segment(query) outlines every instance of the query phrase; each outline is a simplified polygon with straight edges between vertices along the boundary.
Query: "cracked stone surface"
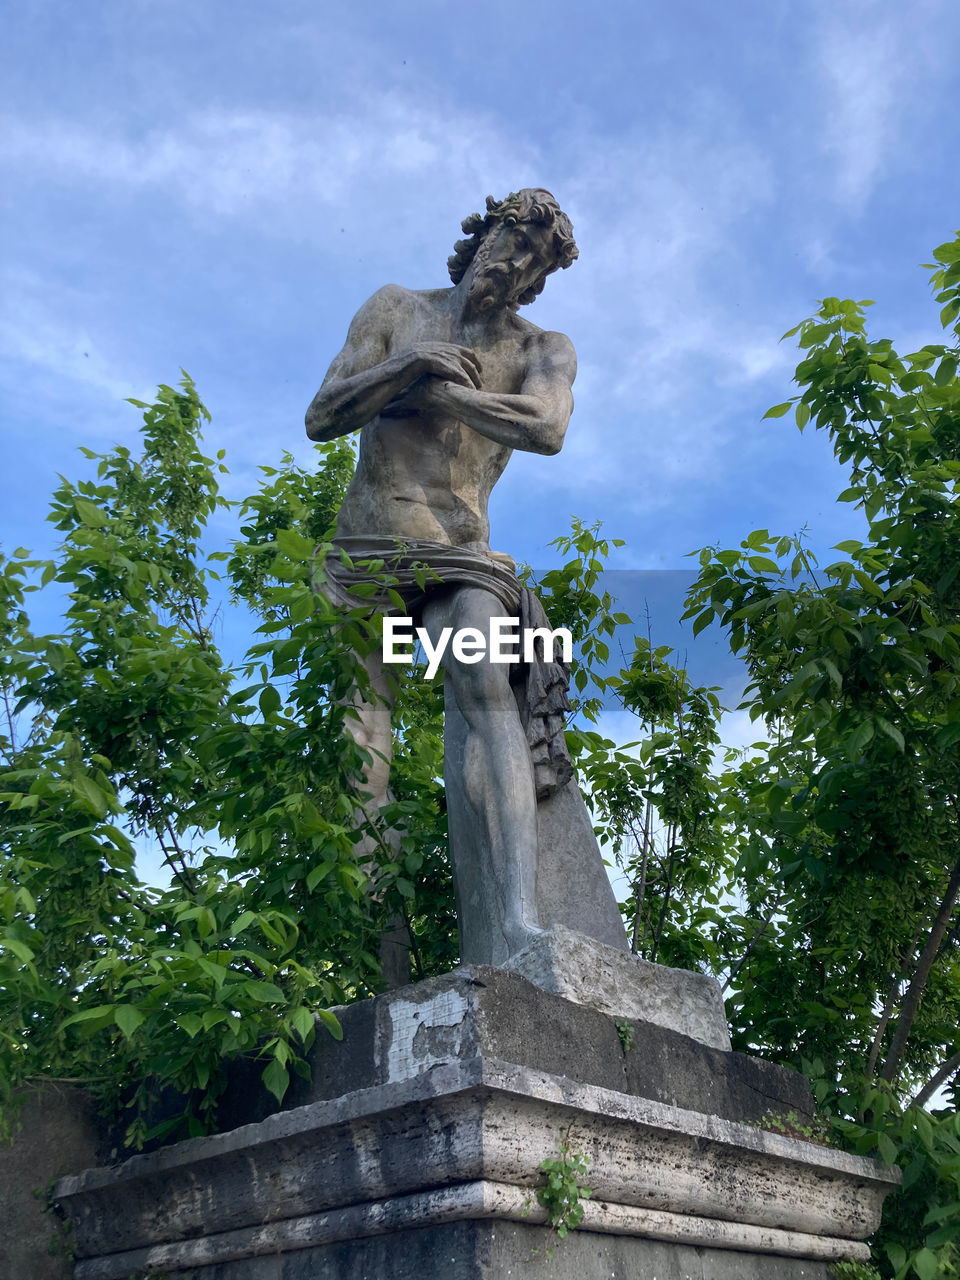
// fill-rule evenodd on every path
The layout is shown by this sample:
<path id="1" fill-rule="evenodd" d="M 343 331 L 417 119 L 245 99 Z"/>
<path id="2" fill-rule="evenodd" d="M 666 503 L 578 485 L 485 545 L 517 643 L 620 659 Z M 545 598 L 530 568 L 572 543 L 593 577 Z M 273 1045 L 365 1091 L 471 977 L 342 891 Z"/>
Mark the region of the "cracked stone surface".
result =
<path id="1" fill-rule="evenodd" d="M 556 924 L 506 962 L 505 967 L 523 975 L 543 990 L 578 1004 L 620 1018 L 639 1020 L 676 1030 L 711 1047 L 730 1050 L 730 1040 L 719 984 L 707 976 L 644 961 L 626 951 L 600 943 L 593 938 Z"/>
<path id="2" fill-rule="evenodd" d="M 443 1063 L 491 1057 L 604 1088 L 734 1120 L 759 1121 L 767 1112 L 812 1117 L 815 1104 L 803 1076 L 755 1057 L 712 1047 L 678 1029 L 678 1016 L 667 1026 L 623 1014 L 615 1016 L 542 990 L 520 974 L 490 966 L 472 965 L 337 1011 L 345 1037 L 336 1044 L 321 1030 L 311 1056 L 312 1080 L 294 1079 L 285 1105 L 297 1106 L 421 1074 Z M 221 1108 L 219 1125 L 225 1129 L 265 1117 L 279 1107 L 261 1085 L 259 1064 L 236 1064 Z M 630 1026 L 632 1047 L 626 1052 L 616 1023 Z"/>

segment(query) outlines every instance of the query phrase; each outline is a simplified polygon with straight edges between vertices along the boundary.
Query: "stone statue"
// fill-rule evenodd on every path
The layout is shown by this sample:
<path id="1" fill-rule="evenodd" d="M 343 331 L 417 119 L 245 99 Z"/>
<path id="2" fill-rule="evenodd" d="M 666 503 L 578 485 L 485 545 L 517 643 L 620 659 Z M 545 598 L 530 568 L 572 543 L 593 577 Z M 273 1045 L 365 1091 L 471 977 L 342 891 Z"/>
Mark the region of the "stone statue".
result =
<path id="1" fill-rule="evenodd" d="M 306 415 L 307 434 L 318 442 L 361 430 L 358 466 L 340 512 L 335 541 L 354 559 L 383 557 L 406 603 L 436 646 L 443 628 L 474 628 L 487 635 L 491 619 L 506 615 L 546 624 L 538 600 L 519 586 L 511 557 L 489 549 L 488 497 L 516 448 L 549 456 L 560 451 L 572 410 L 576 357 L 568 337 L 540 329 L 516 313 L 541 292 L 547 276 L 579 256 L 569 220 L 548 191 L 526 188 L 466 219 L 448 266 L 454 287 L 415 291 L 388 284 L 362 306 Z M 573 788 L 565 804 L 580 802 L 577 814 L 554 818 L 552 827 L 588 832 L 590 893 L 601 895 L 604 926 L 584 930 L 622 947 L 622 928 L 563 745 L 564 672 L 547 651 L 519 677 L 514 666 L 458 661 L 448 649 L 445 655 L 445 778 L 463 961 L 499 963 L 528 946 L 549 923 L 584 927 L 576 912 L 544 902 L 544 804 Z M 362 784 L 373 810 L 387 801 L 391 744 L 392 685 L 378 652 L 366 661 L 375 699 L 356 702 L 350 730 L 370 759 Z M 329 561 L 327 589 L 334 599 L 348 589 L 350 573 Z M 554 895 L 583 893 L 584 885 L 554 867 Z"/>

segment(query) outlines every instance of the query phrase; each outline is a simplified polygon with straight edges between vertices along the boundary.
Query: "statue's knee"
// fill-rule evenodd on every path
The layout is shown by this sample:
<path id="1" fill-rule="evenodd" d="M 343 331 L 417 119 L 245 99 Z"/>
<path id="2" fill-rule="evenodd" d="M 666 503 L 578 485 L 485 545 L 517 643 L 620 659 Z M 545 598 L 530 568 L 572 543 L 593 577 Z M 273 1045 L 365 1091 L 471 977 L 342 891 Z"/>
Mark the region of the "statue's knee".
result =
<path id="1" fill-rule="evenodd" d="M 368 787 L 378 791 L 385 787 L 389 776 L 392 753 L 392 726 L 389 716 L 353 713 L 345 716 L 345 726 L 353 742 L 365 755 L 362 773 Z"/>
<path id="2" fill-rule="evenodd" d="M 391 735 L 391 722 L 389 714 L 384 708 L 364 702 L 348 709 L 344 719 L 345 726 L 350 735 L 358 746 L 369 747 L 385 737 L 389 739 Z"/>
<path id="3" fill-rule="evenodd" d="M 508 674 L 509 668 L 505 665 L 485 663 L 470 665 L 458 664 L 456 671 L 452 672 L 458 703 L 465 712 L 472 708 L 505 707 L 514 702 Z"/>

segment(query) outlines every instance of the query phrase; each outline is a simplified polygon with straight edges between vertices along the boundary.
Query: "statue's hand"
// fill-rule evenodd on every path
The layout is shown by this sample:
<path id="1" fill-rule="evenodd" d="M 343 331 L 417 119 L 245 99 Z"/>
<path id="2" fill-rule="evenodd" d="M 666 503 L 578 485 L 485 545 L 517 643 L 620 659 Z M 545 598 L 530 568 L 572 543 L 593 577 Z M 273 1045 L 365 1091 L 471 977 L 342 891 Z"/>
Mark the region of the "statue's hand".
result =
<path id="1" fill-rule="evenodd" d="M 443 380 L 435 375 L 426 375 L 421 377 L 390 403 L 381 412 L 381 417 L 406 417 L 412 414 L 442 409 L 436 394 Z"/>
<path id="2" fill-rule="evenodd" d="M 481 368 L 479 358 L 473 350 L 453 343 L 439 342 L 417 343 L 411 350 L 411 365 L 420 374 L 430 374 L 441 380 L 449 381 L 470 389 L 479 389 L 481 385 Z"/>

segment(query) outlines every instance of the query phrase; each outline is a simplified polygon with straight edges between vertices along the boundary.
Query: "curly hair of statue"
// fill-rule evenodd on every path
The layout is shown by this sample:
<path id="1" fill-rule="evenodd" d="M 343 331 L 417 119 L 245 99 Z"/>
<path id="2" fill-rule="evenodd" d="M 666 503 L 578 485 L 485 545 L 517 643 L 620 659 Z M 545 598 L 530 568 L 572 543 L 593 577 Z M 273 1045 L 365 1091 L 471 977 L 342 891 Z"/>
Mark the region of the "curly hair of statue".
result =
<path id="1" fill-rule="evenodd" d="M 486 214 L 473 213 L 462 221 L 461 226 L 468 238 L 457 241 L 447 263 L 450 278 L 455 285 L 463 278 L 487 234 L 498 225 L 514 226 L 523 223 L 533 223 L 552 228 L 555 260 L 543 273 L 540 279 L 523 292 L 516 301 L 517 306 L 528 305 L 542 292 L 547 276 L 558 269 L 569 267 L 579 255 L 570 219 L 561 209 L 551 193 L 543 189 L 521 189 L 498 201 L 492 196 L 486 196 Z"/>

